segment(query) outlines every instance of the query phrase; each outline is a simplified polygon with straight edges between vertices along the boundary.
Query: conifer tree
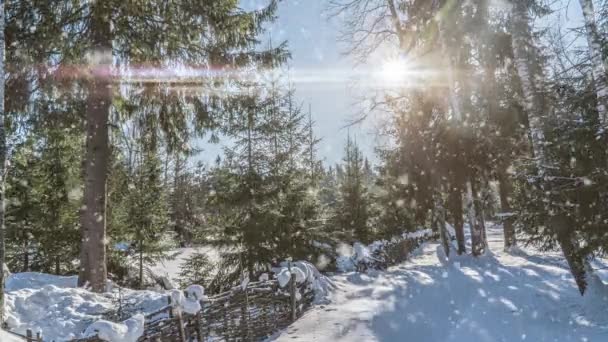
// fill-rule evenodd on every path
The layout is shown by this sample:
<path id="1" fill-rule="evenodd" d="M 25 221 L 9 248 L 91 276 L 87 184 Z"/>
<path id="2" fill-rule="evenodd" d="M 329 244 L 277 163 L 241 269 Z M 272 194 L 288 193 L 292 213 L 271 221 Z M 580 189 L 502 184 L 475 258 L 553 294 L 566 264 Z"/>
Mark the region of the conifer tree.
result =
<path id="1" fill-rule="evenodd" d="M 370 243 L 373 236 L 370 225 L 370 203 L 368 200 L 368 191 L 365 181 L 364 167 L 362 154 L 357 144 L 349 136 L 347 140 L 343 162 L 344 174 L 339 184 L 339 193 L 338 202 L 334 210 L 333 219 L 337 228 L 343 235 L 343 239 L 350 242 L 359 241 L 363 243 Z"/>

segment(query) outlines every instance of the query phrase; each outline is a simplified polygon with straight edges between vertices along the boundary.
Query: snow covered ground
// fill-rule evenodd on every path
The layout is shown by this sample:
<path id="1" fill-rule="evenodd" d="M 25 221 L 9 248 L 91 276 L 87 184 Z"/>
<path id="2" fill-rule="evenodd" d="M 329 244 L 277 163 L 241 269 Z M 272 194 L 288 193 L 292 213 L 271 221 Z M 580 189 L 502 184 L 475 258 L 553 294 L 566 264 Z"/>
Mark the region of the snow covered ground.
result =
<path id="1" fill-rule="evenodd" d="M 608 299 L 595 297 L 584 299 L 580 296 L 560 253 L 537 253 L 530 249 L 512 255 L 502 252 L 503 241 L 501 227 L 491 226 L 488 230 L 488 239 L 492 253 L 476 259 L 469 256 L 456 257 L 447 262 L 440 262 L 437 243 L 429 243 L 423 246 L 409 262 L 391 268 L 386 272 L 367 274 L 350 273 L 331 277 L 338 289 L 333 292 L 331 304 L 315 307 L 282 333 L 271 340 L 280 341 L 316 341 L 320 342 L 425 341 L 480 341 L 484 342 L 503 341 L 608 341 Z"/>
<path id="2" fill-rule="evenodd" d="M 0 329 L 0 341 L 3 342 L 23 342 L 24 340 L 25 339 L 21 339 L 5 331 Z"/>
<path id="3" fill-rule="evenodd" d="M 27 329 L 31 329 L 35 333 L 42 330 L 44 341 L 63 341 L 78 337 L 91 324 L 102 318 L 104 314 L 117 307 L 119 295 L 117 291 L 110 293 L 96 294 L 82 288 L 77 288 L 77 276 L 64 277 L 38 273 L 29 272 L 12 274 L 6 284 L 6 321 L 9 329 L 24 335 Z M 135 312 L 152 312 L 167 305 L 167 294 L 151 291 L 139 291 L 123 289 L 121 293 L 123 304 L 129 303 L 130 309 Z M 5 342 L 5 336 L 0 335 L 0 342 Z"/>

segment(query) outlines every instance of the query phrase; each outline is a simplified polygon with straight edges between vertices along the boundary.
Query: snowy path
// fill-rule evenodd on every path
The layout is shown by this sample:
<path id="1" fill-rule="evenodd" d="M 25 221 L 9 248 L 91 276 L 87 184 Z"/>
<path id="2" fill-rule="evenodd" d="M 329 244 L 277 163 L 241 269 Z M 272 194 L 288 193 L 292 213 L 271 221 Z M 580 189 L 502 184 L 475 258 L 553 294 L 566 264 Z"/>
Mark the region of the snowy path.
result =
<path id="1" fill-rule="evenodd" d="M 443 265 L 437 257 L 437 243 L 426 244 L 411 261 L 371 275 L 361 274 L 349 274 L 332 277 L 338 286 L 330 305 L 314 307 L 274 340 L 278 341 L 353 341 L 416 341 L 480 341 L 484 342 L 499 341 L 608 341 L 608 301 L 598 300 L 590 302 L 581 298 L 567 269 L 562 266 L 563 261 L 558 254 L 523 253 L 517 257 L 502 252 L 502 231 L 494 226 L 488 230 L 488 238 L 493 254 L 476 259 L 469 256 L 458 257 Z"/>

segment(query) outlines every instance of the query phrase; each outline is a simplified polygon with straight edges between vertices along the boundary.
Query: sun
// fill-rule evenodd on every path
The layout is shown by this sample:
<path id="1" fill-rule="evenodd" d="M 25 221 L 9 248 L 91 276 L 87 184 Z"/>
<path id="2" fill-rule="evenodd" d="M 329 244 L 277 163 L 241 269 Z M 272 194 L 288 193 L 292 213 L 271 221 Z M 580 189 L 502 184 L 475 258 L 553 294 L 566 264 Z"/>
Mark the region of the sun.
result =
<path id="1" fill-rule="evenodd" d="M 405 58 L 395 58 L 393 59 L 387 60 L 382 64 L 381 68 L 380 75 L 383 81 L 390 83 L 400 83 L 404 82 L 407 78 L 410 71 L 410 66 Z"/>

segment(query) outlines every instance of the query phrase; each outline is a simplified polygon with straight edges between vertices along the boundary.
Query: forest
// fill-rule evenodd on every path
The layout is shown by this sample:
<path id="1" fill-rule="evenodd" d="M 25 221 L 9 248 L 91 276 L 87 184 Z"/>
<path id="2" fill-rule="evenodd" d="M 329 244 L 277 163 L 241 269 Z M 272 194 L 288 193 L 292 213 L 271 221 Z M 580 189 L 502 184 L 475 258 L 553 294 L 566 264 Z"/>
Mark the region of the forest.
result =
<path id="1" fill-rule="evenodd" d="M 321 148 L 327 138 L 320 135 L 314 109 L 298 95 L 297 80 L 292 81 L 292 41 L 273 39 L 272 29 L 282 9 L 307 5 L 287 0 L 258 1 L 252 10 L 237 0 L 128 0 L 5 0 L 0 5 L 0 152 L 0 287 L 4 290 L 12 276 L 29 273 L 77 277 L 77 286 L 93 293 L 108 293 L 108 284 L 135 290 L 203 285 L 207 294 L 220 293 L 270 272 L 284 260 L 305 260 L 326 274 L 340 273 L 342 251 L 393 239 L 429 228 L 444 258 L 476 263 L 499 252 L 516 257 L 528 250 L 561 261 L 580 297 L 604 293 L 602 300 L 608 305 L 607 279 L 601 266 L 608 249 L 608 1 L 490 0 L 323 0 L 323 19 L 337 23 L 340 52 L 360 65 L 383 70 L 381 91 L 364 90 L 365 109 L 351 114 L 341 133 L 380 114 L 381 122 L 374 133 L 388 143 L 374 146 L 374 154 L 365 154 L 355 134 L 347 133 L 340 162 L 327 161 Z M 188 248 L 193 249 L 169 280 L 154 270 Z M 10 315 L 4 291 L 0 297 L 2 322 Z M 597 329 L 608 338 L 608 317 Z M 209 145 L 221 146 L 221 153 L 210 156 Z M 567 15 L 576 6 L 576 21 Z"/>

